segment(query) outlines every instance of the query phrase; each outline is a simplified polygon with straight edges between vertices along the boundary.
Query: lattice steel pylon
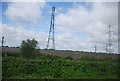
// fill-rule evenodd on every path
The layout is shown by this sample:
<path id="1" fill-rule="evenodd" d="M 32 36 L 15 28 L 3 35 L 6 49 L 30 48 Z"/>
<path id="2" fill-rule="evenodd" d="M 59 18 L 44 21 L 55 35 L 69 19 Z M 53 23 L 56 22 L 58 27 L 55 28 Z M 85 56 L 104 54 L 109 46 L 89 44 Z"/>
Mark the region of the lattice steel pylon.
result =
<path id="1" fill-rule="evenodd" d="M 2 38 L 2 45 L 1 45 L 3 48 L 4 44 L 3 46 L 4 42 L 4 35 Z"/>
<path id="2" fill-rule="evenodd" d="M 46 49 L 50 49 L 48 48 L 52 49 L 55 49 L 55 45 L 54 34 L 54 26 L 55 14 L 55 7 L 52 7 L 51 19 L 50 26 L 49 35 L 47 43 Z M 51 44 L 51 48 L 50 47 Z"/>
<path id="3" fill-rule="evenodd" d="M 113 46 L 112 41 L 112 31 L 113 33 L 112 28 L 110 24 L 108 27 L 108 38 L 107 51 L 108 53 L 112 53 L 113 51 L 113 49 L 112 44 Z"/>
<path id="4" fill-rule="evenodd" d="M 97 51 L 97 45 L 95 45 L 95 54 Z"/>

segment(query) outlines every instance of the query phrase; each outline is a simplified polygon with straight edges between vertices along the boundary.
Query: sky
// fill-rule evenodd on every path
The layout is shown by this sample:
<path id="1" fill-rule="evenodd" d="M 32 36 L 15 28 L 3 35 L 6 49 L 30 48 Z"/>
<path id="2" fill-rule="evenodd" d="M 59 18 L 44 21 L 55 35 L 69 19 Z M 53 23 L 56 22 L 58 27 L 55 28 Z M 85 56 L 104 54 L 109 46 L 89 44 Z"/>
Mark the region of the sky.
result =
<path id="1" fill-rule="evenodd" d="M 81 51 L 85 51 L 94 52 L 94 48 L 96 44 L 97 48 L 97 52 L 105 52 L 106 47 L 106 43 L 108 43 L 108 34 L 107 36 L 108 26 L 111 25 L 113 31 L 112 35 L 113 51 L 114 53 L 118 53 L 118 3 L 116 2 L 14 2 L 10 1 L 12 2 L 0 2 L 0 29 L 2 29 L 0 37 L 4 36 L 5 37 L 5 41 L 4 45 L 7 46 L 20 46 L 22 40 L 31 39 L 36 39 L 39 43 L 38 47 L 42 49 L 45 49 L 47 44 L 48 34 L 50 27 L 51 10 L 54 5 L 56 9 L 55 14 L 55 48 L 58 50 L 68 50 Z"/>

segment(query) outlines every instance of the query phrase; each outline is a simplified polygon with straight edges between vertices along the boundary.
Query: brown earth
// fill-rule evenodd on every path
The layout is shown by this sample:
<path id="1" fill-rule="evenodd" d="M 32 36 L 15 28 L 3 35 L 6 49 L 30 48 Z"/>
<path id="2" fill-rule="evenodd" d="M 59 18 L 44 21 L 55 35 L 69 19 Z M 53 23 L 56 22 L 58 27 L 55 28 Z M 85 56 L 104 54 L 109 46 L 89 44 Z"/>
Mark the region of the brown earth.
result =
<path id="1" fill-rule="evenodd" d="M 49 54 L 62 57 L 70 56 L 76 59 L 77 59 L 83 56 L 89 56 L 97 58 L 111 57 L 114 58 L 119 58 L 120 54 L 112 54 L 98 53 L 86 52 L 82 52 L 76 51 L 78 52 L 74 51 L 66 51 L 60 50 L 62 51 L 58 50 L 40 50 L 40 53 L 48 55 Z M 4 47 L 3 51 L 6 52 L 20 52 L 20 48 L 12 48 Z"/>

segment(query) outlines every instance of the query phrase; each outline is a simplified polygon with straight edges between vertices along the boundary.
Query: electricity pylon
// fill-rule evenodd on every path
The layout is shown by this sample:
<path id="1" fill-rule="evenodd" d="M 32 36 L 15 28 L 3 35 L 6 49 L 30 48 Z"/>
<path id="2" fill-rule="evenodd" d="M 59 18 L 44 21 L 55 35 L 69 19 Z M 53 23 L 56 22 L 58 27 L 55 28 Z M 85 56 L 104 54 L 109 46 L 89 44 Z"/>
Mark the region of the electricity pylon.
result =
<path id="1" fill-rule="evenodd" d="M 48 48 L 52 49 L 55 49 L 55 45 L 54 34 L 54 26 L 55 14 L 55 7 L 52 7 L 51 19 L 50 26 L 49 35 L 47 43 L 46 49 L 50 49 Z M 50 44 L 52 47 L 52 48 L 50 48 Z M 51 42 L 50 43 L 50 41 L 51 41 Z"/>
<path id="2" fill-rule="evenodd" d="M 113 46 L 112 41 L 112 31 L 113 33 L 112 28 L 110 24 L 108 27 L 108 42 L 107 47 L 107 51 L 109 54 L 113 52 L 113 49 L 112 44 Z"/>
<path id="3" fill-rule="evenodd" d="M 1 45 L 3 48 L 4 40 L 4 35 L 2 38 L 2 45 Z"/>

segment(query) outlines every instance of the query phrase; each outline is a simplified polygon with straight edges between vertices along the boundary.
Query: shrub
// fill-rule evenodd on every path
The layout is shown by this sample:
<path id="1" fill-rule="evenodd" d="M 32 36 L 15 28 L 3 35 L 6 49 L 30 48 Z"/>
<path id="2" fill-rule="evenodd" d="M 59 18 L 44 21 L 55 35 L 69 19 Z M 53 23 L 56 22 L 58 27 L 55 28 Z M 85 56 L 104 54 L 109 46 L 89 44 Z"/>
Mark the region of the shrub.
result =
<path id="1" fill-rule="evenodd" d="M 8 52 L 3 52 L 2 55 L 2 57 L 9 56 L 20 57 L 21 55 L 21 53 Z"/>
<path id="2" fill-rule="evenodd" d="M 93 61 L 97 59 L 93 57 L 83 56 L 79 59 L 85 61 Z"/>
<path id="3" fill-rule="evenodd" d="M 37 56 L 35 54 L 38 52 L 36 48 L 38 43 L 35 39 L 29 40 L 28 38 L 26 41 L 22 41 L 21 46 L 21 52 L 25 58 L 30 58 L 28 59 L 35 58 Z"/>
<path id="4" fill-rule="evenodd" d="M 70 56 L 66 56 L 68 57 L 66 57 L 64 58 L 68 60 L 72 60 L 74 59 Z"/>

